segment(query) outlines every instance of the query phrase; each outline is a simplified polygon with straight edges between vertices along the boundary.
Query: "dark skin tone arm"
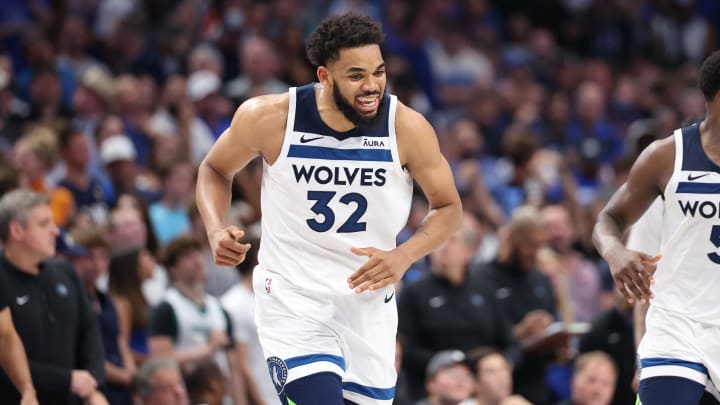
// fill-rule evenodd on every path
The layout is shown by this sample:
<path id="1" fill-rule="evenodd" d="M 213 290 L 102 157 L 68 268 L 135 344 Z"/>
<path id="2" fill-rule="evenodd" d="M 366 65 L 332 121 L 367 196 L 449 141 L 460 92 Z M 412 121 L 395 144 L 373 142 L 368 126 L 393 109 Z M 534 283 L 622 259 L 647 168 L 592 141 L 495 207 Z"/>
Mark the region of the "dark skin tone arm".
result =
<path id="1" fill-rule="evenodd" d="M 675 156 L 675 148 L 674 137 L 670 137 L 656 141 L 643 151 L 631 169 L 627 182 L 616 191 L 598 217 L 593 233 L 593 241 L 600 254 L 608 262 L 613 277 L 619 290 L 626 300 L 644 302 L 653 297 L 650 288 L 653 281 L 652 273 L 659 256 L 653 257 L 643 253 L 626 249 L 622 240 L 625 232 L 645 211 L 657 196 L 661 195 L 673 171 Z"/>

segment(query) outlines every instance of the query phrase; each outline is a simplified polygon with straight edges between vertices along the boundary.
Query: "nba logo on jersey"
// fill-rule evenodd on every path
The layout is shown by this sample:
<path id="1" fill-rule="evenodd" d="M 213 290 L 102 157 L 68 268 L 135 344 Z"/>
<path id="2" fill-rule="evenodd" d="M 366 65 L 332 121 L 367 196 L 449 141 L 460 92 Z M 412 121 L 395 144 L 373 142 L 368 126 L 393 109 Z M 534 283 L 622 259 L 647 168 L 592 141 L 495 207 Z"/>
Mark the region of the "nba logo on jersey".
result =
<path id="1" fill-rule="evenodd" d="M 268 295 L 271 291 L 271 288 L 272 278 L 266 278 L 265 283 L 265 290 Z"/>
<path id="2" fill-rule="evenodd" d="M 288 370 L 287 366 L 283 360 L 274 356 L 267 359 L 268 368 L 271 379 L 273 383 L 278 394 L 281 394 L 284 388 L 284 386 L 287 380 L 287 376 Z"/>

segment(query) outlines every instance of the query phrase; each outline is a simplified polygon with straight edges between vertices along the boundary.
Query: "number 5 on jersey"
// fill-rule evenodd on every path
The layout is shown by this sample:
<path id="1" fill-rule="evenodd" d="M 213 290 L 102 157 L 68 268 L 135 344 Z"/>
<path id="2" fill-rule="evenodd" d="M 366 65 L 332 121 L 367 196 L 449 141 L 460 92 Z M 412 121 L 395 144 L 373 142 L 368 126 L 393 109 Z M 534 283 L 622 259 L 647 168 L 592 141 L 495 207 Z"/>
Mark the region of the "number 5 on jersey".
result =
<path id="1" fill-rule="evenodd" d="M 308 200 L 317 201 L 311 208 L 312 212 L 323 217 L 323 221 L 320 222 L 315 219 L 307 219 L 306 222 L 311 229 L 317 232 L 325 232 L 331 229 L 335 221 L 335 215 L 333 211 L 329 206 L 330 202 L 337 193 L 332 191 L 308 191 L 307 196 Z M 358 193 L 353 192 L 345 194 L 339 198 L 339 202 L 348 205 L 351 203 L 356 203 L 356 209 L 337 230 L 338 233 L 342 233 L 361 232 L 366 230 L 366 222 L 358 222 L 367 210 L 367 201 L 365 197 Z"/>

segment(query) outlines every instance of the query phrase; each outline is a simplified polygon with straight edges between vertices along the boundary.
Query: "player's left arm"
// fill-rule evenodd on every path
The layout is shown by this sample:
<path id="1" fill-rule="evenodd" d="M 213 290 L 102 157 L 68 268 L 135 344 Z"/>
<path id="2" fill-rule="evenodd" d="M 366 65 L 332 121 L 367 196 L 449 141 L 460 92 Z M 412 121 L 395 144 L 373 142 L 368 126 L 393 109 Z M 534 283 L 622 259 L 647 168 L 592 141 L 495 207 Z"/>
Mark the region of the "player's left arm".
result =
<path id="1" fill-rule="evenodd" d="M 378 289 L 400 280 L 410 265 L 432 251 L 460 226 L 462 215 L 461 203 L 448 162 L 441 153 L 435 131 L 424 116 L 398 102 L 396 117 L 397 142 L 401 161 L 421 188 L 429 203 L 429 212 L 417 232 L 405 242 L 391 251 L 383 251 L 372 247 L 366 248 L 352 248 L 353 253 L 370 257 L 368 261 L 348 278 L 349 286 L 359 292 Z"/>

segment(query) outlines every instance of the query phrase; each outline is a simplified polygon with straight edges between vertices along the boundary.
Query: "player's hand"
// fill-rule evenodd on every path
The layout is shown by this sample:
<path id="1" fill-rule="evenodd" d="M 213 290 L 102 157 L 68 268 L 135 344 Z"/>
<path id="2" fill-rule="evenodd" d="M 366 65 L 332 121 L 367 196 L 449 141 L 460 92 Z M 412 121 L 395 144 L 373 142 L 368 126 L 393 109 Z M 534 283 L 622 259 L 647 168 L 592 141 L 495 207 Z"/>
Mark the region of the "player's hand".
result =
<path id="1" fill-rule="evenodd" d="M 71 376 L 71 392 L 76 395 L 82 398 L 87 398 L 91 394 L 96 391 L 97 383 L 93 376 L 89 372 L 85 370 L 76 370 L 78 369 L 72 371 Z"/>
<path id="2" fill-rule="evenodd" d="M 209 243 L 213 253 L 215 264 L 222 266 L 235 266 L 244 261 L 247 252 L 251 246 L 250 244 L 243 244 L 238 241 L 244 236 L 245 232 L 234 226 L 229 227 L 208 232 Z"/>
<path id="3" fill-rule="evenodd" d="M 371 247 L 362 248 L 352 247 L 350 252 L 360 256 L 366 256 L 369 258 L 366 263 L 356 270 L 348 279 L 348 285 L 358 293 L 368 290 L 376 290 L 395 282 L 399 281 L 402 276 L 412 263 L 411 259 L 402 252 L 397 249 L 390 251 L 385 251 Z"/>
<path id="4" fill-rule="evenodd" d="M 648 300 L 654 298 L 650 287 L 654 282 L 653 275 L 655 271 L 657 263 L 660 259 L 661 255 L 652 256 L 622 247 L 611 252 L 608 256 L 608 262 L 612 276 L 620 292 L 627 301 L 631 303 L 635 300 L 644 303 Z"/>

